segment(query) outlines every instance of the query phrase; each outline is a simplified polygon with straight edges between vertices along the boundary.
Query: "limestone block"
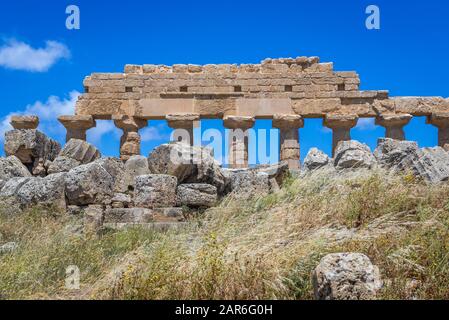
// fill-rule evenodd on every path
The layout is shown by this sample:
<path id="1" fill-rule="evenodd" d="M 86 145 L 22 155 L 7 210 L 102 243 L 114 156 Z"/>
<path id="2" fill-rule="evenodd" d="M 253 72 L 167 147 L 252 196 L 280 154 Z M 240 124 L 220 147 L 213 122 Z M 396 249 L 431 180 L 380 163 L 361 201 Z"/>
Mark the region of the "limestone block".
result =
<path id="1" fill-rule="evenodd" d="M 13 156 L 10 156 L 6 158 L 0 158 L 0 180 L 6 181 L 12 178 L 17 177 L 31 177 L 31 173 L 30 172 L 22 163 L 17 157 Z"/>
<path id="2" fill-rule="evenodd" d="M 174 176 L 158 174 L 153 174 L 136 177 L 135 183 L 134 202 L 136 206 L 141 207 L 149 208 L 162 207 L 175 206 L 176 202 L 176 196 L 177 178 Z"/>
<path id="3" fill-rule="evenodd" d="M 125 65 L 125 67 L 124 72 L 128 74 L 142 74 L 143 72 L 143 67 L 140 65 L 133 65 L 127 64 L 129 65 Z"/>
<path id="4" fill-rule="evenodd" d="M 378 267 L 374 266 L 368 257 L 359 253 L 335 253 L 327 255 L 323 258 L 315 269 L 312 276 L 315 298 L 318 300 L 364 300 L 375 299 L 378 292 L 382 286 L 382 282 Z"/>
<path id="5" fill-rule="evenodd" d="M 305 116 L 321 116 L 324 114 L 335 112 L 342 108 L 341 99 L 299 99 L 292 101 L 292 107 L 295 113 Z"/>
<path id="6" fill-rule="evenodd" d="M 39 118 L 36 116 L 12 116 L 10 122 L 14 129 L 35 129 L 38 127 L 39 123 Z"/>
<path id="7" fill-rule="evenodd" d="M 21 130 L 16 130 L 8 131 L 5 135 L 5 141 L 4 148 L 6 156 L 14 155 L 24 164 L 28 165 L 31 170 L 32 171 L 38 164 L 41 158 L 44 162 L 48 160 L 51 161 L 55 159 L 61 148 L 58 142 L 48 137 L 40 131 L 33 129 L 23 129 Z"/>
<path id="8" fill-rule="evenodd" d="M 307 171 L 312 171 L 329 165 L 331 160 L 327 154 L 316 148 L 311 148 L 313 149 L 310 149 L 304 161 L 304 170 Z"/>
<path id="9" fill-rule="evenodd" d="M 334 164 L 337 169 L 351 169 L 366 168 L 370 169 L 376 165 L 376 160 L 368 146 L 357 141 L 340 141 L 335 149 Z"/>
<path id="10" fill-rule="evenodd" d="M 69 204 L 74 205 L 79 205 L 100 204 L 106 199 L 112 197 L 114 192 L 114 179 L 98 162 L 91 163 L 79 166 L 69 171 L 65 177 L 66 190 L 66 194 Z"/>
<path id="11" fill-rule="evenodd" d="M 68 157 L 62 156 L 58 156 L 54 161 L 50 162 L 48 162 L 47 169 L 47 173 L 49 174 L 53 174 L 63 172 L 67 172 L 81 164 L 80 162 L 74 159 Z"/>
<path id="12" fill-rule="evenodd" d="M 150 174 L 149 166 L 148 163 L 148 159 L 144 156 L 139 155 L 135 155 L 130 157 L 125 163 L 124 167 L 125 169 L 125 184 L 129 190 L 129 188 L 134 189 L 135 183 L 135 177 L 142 175 L 146 175 Z"/>
<path id="13" fill-rule="evenodd" d="M 147 208 L 112 208 L 105 210 L 104 223 L 147 223 L 153 221 L 154 214 L 152 210 Z"/>
<path id="14" fill-rule="evenodd" d="M 183 184 L 178 186 L 177 191 L 177 203 L 179 206 L 200 207 L 211 207 L 215 205 L 217 201 L 217 187 L 207 184 Z"/>
<path id="15" fill-rule="evenodd" d="M 100 158 L 101 154 L 97 148 L 91 144 L 85 141 L 77 139 L 70 139 L 66 144 L 59 154 L 58 157 L 64 157 L 73 159 L 77 161 L 81 164 L 86 164 L 94 161 Z"/>

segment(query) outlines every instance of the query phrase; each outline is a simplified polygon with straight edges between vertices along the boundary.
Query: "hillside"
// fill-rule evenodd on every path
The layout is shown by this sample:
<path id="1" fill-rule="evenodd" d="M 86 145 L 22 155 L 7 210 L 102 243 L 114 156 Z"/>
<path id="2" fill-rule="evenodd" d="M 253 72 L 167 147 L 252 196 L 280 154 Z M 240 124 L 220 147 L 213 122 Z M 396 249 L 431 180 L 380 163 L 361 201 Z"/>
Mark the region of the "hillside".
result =
<path id="1" fill-rule="evenodd" d="M 80 234 L 76 228 L 80 218 L 32 209 L 20 215 L 1 214 L 0 229 L 0 243 L 13 242 L 18 243 L 17 249 L 0 254 L 0 294 L 3 299 L 29 298 L 51 299 L 313 299 L 312 272 L 326 253 L 343 252 L 358 252 L 366 254 L 379 269 L 384 284 L 377 298 L 394 299 L 449 299 L 449 185 L 445 183 L 431 185 L 407 173 L 396 175 L 380 169 L 340 172 L 323 169 L 304 176 L 287 178 L 281 191 L 244 201 L 235 199 L 232 194 L 223 199 L 219 205 L 200 214 L 192 211 L 191 217 L 183 226 L 164 232 L 140 228 L 130 228 L 126 230 L 103 230 L 101 234 Z M 75 264 L 81 271 L 81 290 L 65 289 L 66 267 Z"/>

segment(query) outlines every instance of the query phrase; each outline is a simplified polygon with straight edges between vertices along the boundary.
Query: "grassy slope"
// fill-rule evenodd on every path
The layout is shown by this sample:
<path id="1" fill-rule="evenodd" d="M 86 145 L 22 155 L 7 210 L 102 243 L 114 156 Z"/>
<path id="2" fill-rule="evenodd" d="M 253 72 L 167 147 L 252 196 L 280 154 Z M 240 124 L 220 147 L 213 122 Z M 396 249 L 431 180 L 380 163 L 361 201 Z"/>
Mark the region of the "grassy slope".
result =
<path id="1" fill-rule="evenodd" d="M 3 215 L 0 219 L 0 243 L 15 241 L 21 243 L 16 253 L 0 255 L 0 294 L 2 298 L 37 298 L 192 299 L 307 299 L 314 298 L 309 275 L 324 254 L 332 252 L 353 251 L 366 253 L 380 269 L 385 282 L 380 298 L 394 299 L 398 298 L 449 299 L 449 185 L 429 186 L 409 176 L 389 176 L 382 171 L 338 176 L 324 172 L 296 180 L 290 179 L 279 193 L 246 201 L 235 201 L 231 195 L 217 207 L 209 210 L 202 216 L 191 221 L 186 228 L 163 233 L 140 229 L 106 233 L 100 237 L 70 235 L 67 226 L 76 223 L 77 218 L 45 213 L 37 209 L 13 218 Z M 70 265 L 77 265 L 81 271 L 81 291 L 65 290 L 65 268 Z"/>

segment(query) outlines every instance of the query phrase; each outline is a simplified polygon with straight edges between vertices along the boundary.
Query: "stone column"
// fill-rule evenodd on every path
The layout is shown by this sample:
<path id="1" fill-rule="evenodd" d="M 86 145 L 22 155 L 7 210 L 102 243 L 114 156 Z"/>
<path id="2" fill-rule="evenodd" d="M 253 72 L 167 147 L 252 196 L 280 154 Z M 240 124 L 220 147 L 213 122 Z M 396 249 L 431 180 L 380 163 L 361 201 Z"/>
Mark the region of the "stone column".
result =
<path id="1" fill-rule="evenodd" d="M 346 141 L 351 140 L 350 129 L 354 127 L 357 124 L 358 118 L 356 115 L 351 114 L 347 115 L 343 114 L 330 114 L 325 116 L 323 125 L 333 130 L 333 134 L 332 153 L 334 156 L 334 152 L 337 146 L 340 141 Z"/>
<path id="2" fill-rule="evenodd" d="M 255 120 L 253 117 L 234 116 L 226 116 L 223 120 L 225 128 L 230 129 L 229 134 L 229 164 L 231 168 L 248 168 L 248 129 L 254 126 Z"/>
<path id="3" fill-rule="evenodd" d="M 274 115 L 273 120 L 272 126 L 276 128 L 280 129 L 280 160 L 288 163 L 289 168 L 295 170 L 300 168 L 300 153 L 299 132 L 299 128 L 302 128 L 304 125 L 304 121 L 302 117 L 298 115 Z"/>
<path id="4" fill-rule="evenodd" d="M 36 116 L 12 116 L 10 122 L 10 123 L 14 129 L 18 130 L 27 129 L 37 129 L 37 128 L 39 124 L 39 118 Z"/>
<path id="5" fill-rule="evenodd" d="M 58 119 L 67 130 L 66 137 L 66 142 L 72 139 L 78 139 L 86 141 L 86 134 L 87 130 L 92 129 L 90 128 L 96 127 L 96 122 L 92 116 L 86 115 L 66 115 L 58 117 Z"/>
<path id="6" fill-rule="evenodd" d="M 148 121 L 143 119 L 128 116 L 124 115 L 112 116 L 115 126 L 123 130 L 122 136 L 120 140 L 120 156 L 121 160 L 126 161 L 132 156 L 136 155 L 140 155 L 140 149 L 141 139 L 138 130 L 147 126 Z"/>
<path id="7" fill-rule="evenodd" d="M 187 143 L 192 146 L 194 145 L 194 131 L 193 133 L 194 128 L 198 127 L 200 118 L 199 114 L 193 114 L 190 113 L 186 114 L 170 114 L 166 116 L 166 119 L 170 128 L 175 129 L 172 136 L 174 140 Z"/>
<path id="8" fill-rule="evenodd" d="M 389 138 L 397 140 L 405 140 L 405 135 L 403 127 L 409 123 L 412 118 L 411 114 L 385 114 L 377 117 L 375 123 L 380 126 L 385 127 L 386 131 L 386 138 Z"/>
<path id="9" fill-rule="evenodd" d="M 430 116 L 427 119 L 427 123 L 436 126 L 438 129 L 438 145 L 448 151 L 449 151 L 449 112 L 442 112 L 440 113 L 434 113 Z"/>

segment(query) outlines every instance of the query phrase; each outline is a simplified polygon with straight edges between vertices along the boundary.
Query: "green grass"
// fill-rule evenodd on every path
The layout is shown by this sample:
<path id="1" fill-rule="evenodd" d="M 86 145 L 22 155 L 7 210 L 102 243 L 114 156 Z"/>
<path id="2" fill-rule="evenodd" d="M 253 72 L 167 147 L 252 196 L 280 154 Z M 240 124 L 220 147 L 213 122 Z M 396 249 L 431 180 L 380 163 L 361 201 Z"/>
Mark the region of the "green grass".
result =
<path id="1" fill-rule="evenodd" d="M 17 251 L 0 255 L 0 294 L 3 299 L 214 299 L 313 299 L 313 290 L 310 279 L 311 272 L 325 254 L 333 252 L 355 251 L 365 253 L 379 267 L 385 284 L 378 298 L 393 299 L 449 299 L 449 184 L 430 186 L 409 176 L 391 176 L 378 172 L 338 176 L 324 171 L 308 177 L 287 180 L 280 192 L 242 202 L 230 197 L 223 200 L 218 207 L 210 209 L 199 215 L 192 212 L 190 222 L 183 228 L 162 233 L 140 228 L 106 232 L 99 236 L 70 234 L 67 226 L 80 224 L 80 218 L 34 209 L 17 216 L 0 215 L 0 244 L 15 240 L 19 245 Z M 72 291 L 65 288 L 66 268 L 71 265 L 77 265 L 81 272 L 81 290 Z"/>

